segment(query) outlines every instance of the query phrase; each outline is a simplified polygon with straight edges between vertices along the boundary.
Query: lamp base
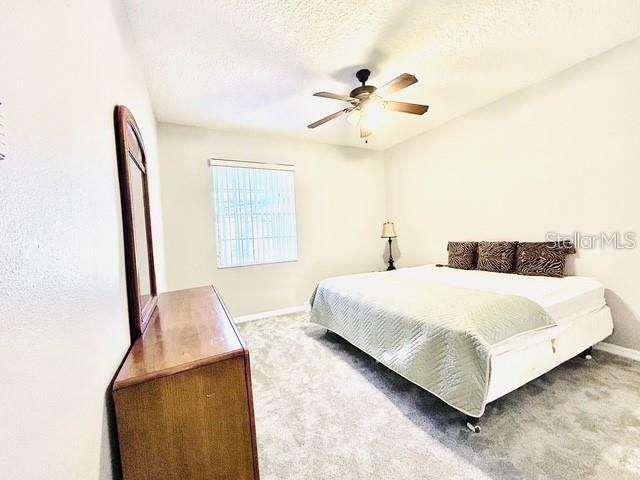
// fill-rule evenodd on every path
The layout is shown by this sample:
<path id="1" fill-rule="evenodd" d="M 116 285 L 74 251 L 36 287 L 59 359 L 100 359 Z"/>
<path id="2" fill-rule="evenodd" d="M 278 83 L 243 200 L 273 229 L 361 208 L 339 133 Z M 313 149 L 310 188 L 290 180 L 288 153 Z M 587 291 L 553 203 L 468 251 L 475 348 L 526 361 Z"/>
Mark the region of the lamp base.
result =
<path id="1" fill-rule="evenodd" d="M 388 238 L 389 248 L 389 253 L 388 266 L 386 270 L 389 271 L 395 270 L 396 268 L 394 265 L 394 261 L 391 250 L 392 246 L 392 238 Z"/>

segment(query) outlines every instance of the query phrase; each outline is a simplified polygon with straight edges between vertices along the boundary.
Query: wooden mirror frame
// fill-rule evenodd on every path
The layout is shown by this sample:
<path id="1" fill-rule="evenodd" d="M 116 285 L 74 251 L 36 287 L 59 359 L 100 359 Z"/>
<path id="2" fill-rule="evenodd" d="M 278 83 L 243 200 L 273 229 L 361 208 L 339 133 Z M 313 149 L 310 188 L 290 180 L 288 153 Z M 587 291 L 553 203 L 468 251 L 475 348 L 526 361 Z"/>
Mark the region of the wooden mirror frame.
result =
<path id="1" fill-rule="evenodd" d="M 141 134 L 134 117 L 127 107 L 119 105 L 114 109 L 114 116 L 120 188 L 123 224 L 124 244 L 131 340 L 132 344 L 141 335 L 150 322 L 157 304 L 157 290 L 154 261 L 147 170 L 147 159 Z M 150 297 L 142 306 L 140 302 L 139 274 L 136 259 L 136 249 L 134 219 L 131 184 L 130 165 L 127 159 L 131 159 L 141 174 L 143 189 L 144 211 L 150 287 Z M 139 160 L 135 155 L 141 156 Z"/>

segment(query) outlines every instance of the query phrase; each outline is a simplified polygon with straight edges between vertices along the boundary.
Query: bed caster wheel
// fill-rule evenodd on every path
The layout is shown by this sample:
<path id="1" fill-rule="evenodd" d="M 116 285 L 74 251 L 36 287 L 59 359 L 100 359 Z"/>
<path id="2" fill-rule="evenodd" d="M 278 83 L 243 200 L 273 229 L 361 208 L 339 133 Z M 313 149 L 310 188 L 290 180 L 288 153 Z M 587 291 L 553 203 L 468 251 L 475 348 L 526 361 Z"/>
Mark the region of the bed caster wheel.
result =
<path id="1" fill-rule="evenodd" d="M 579 354 L 579 356 L 585 360 L 592 360 L 592 347 L 591 347 Z"/>
<path id="2" fill-rule="evenodd" d="M 479 419 L 474 417 L 468 416 L 467 415 L 466 423 L 466 427 L 471 431 L 474 433 L 480 433 L 481 429 L 479 425 Z"/>
<path id="3" fill-rule="evenodd" d="M 466 427 L 474 433 L 480 433 L 481 429 L 479 425 L 472 425 L 471 423 L 467 422 Z"/>

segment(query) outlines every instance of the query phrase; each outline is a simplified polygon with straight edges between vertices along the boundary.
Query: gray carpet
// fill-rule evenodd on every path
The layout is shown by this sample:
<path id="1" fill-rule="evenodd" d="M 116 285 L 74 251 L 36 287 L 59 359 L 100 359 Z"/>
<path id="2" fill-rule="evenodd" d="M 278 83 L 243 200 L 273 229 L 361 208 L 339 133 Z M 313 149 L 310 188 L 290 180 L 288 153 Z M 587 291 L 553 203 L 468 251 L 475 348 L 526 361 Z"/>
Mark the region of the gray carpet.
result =
<path id="1" fill-rule="evenodd" d="M 462 427 L 463 416 L 436 398 L 380 365 L 339 337 L 309 323 L 307 314 L 297 314 L 240 324 L 240 330 L 251 352 L 254 398 L 262 480 L 289 479 L 391 480 L 408 479 L 640 479 L 640 364 L 596 350 L 593 361 L 573 359 L 549 373 L 489 405 L 482 421 L 482 433 L 473 434 Z"/>

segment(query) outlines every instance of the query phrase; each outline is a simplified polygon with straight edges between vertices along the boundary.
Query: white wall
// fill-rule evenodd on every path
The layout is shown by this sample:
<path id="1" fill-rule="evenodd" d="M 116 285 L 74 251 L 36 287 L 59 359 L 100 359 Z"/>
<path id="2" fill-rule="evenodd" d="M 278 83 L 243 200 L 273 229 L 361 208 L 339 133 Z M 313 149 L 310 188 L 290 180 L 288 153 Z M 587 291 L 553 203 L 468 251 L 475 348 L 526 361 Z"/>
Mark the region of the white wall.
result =
<path id="1" fill-rule="evenodd" d="M 0 1 L 2 24 L 0 31 L 0 101 L 5 102 L 9 159 L 0 162 L 0 321 L 0 470 L 2 479 L 90 480 L 111 478 L 111 453 L 105 414 L 106 389 L 129 345 L 128 321 L 120 206 L 112 113 L 115 104 L 127 104 L 140 122 L 151 162 L 156 158 L 154 119 L 145 87 L 131 53 L 119 0 L 45 2 L 32 0 Z M 160 285 L 164 282 L 162 234 L 156 165 L 151 163 L 153 218 Z"/>
<path id="2" fill-rule="evenodd" d="M 535 85 L 386 151 L 388 217 L 396 221 L 402 255 L 398 264 L 403 266 L 446 261 L 446 242 L 452 240 L 543 240 L 546 231 L 594 233 L 632 230 L 640 234 L 640 206 L 638 199 L 640 170 L 640 39 L 585 62 Z M 614 313 L 615 335 L 608 341 L 640 350 L 640 247 L 633 250 L 581 250 L 569 266 L 570 273 L 598 277 L 607 287 L 607 299 Z"/>
<path id="3" fill-rule="evenodd" d="M 384 268 L 382 257 L 385 242 L 379 238 L 381 225 L 385 218 L 383 154 L 367 150 L 310 143 L 278 137 L 223 132 L 206 129 L 159 123 L 158 130 L 166 250 L 168 289 L 173 290 L 214 283 L 234 315 L 243 315 L 299 305 L 308 300 L 318 281 L 329 276 Z M 211 172 L 206 160 L 211 157 L 229 159 L 296 164 L 295 183 L 299 257 L 297 262 L 223 269 L 217 270 L 214 213 Z"/>

